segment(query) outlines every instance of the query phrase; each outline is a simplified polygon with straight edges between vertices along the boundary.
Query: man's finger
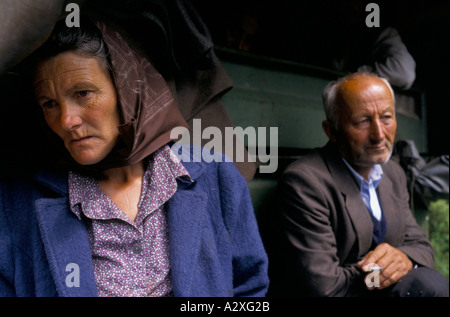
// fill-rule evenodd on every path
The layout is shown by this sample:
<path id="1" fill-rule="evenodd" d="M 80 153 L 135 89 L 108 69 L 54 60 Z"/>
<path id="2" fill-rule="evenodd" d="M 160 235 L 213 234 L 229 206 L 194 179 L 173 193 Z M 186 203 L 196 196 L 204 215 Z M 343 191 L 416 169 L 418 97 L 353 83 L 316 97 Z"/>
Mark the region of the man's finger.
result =
<path id="1" fill-rule="evenodd" d="M 389 247 L 389 245 L 385 243 L 378 245 L 373 251 L 372 251 L 367 254 L 359 263 L 358 261 L 358 265 L 363 271 L 368 272 L 373 265 L 373 263 L 378 263 L 380 259 L 382 259 L 385 255 Z"/>

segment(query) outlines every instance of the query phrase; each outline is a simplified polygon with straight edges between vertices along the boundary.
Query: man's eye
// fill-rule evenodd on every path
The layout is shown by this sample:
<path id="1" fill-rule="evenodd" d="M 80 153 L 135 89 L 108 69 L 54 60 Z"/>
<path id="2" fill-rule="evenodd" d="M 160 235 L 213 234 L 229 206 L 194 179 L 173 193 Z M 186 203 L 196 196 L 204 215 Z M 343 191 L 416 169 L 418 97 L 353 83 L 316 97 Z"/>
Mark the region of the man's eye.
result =
<path id="1" fill-rule="evenodd" d="M 358 124 L 361 125 L 366 124 L 370 121 L 367 119 L 363 119 L 359 121 Z"/>

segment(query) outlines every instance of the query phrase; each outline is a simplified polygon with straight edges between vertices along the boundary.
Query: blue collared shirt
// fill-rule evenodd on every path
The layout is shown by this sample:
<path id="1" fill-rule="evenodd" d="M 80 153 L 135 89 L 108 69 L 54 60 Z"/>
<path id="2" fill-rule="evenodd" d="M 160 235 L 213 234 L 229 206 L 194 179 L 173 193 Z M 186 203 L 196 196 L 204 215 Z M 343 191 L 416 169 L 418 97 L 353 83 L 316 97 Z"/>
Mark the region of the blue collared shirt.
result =
<path id="1" fill-rule="evenodd" d="M 374 217 L 379 221 L 382 219 L 382 212 L 381 208 L 376 191 L 376 189 L 381 180 L 383 176 L 383 172 L 381 166 L 378 164 L 374 165 L 369 174 L 368 180 L 364 179 L 360 174 L 356 172 L 346 160 L 342 158 L 345 164 L 347 165 L 354 177 L 354 178 L 359 186 L 361 195 L 364 202 L 367 207 Z"/>

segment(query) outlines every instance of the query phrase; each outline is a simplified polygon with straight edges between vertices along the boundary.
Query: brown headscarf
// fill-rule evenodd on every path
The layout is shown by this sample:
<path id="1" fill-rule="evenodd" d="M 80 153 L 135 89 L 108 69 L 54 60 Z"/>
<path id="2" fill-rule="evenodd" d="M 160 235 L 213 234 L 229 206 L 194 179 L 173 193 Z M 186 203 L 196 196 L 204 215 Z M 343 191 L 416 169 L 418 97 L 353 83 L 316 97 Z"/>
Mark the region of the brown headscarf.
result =
<path id="1" fill-rule="evenodd" d="M 106 159 L 91 167 L 100 170 L 134 164 L 139 162 L 170 141 L 170 133 L 173 128 L 179 126 L 187 127 L 187 123 L 182 116 L 162 75 L 152 66 L 148 60 L 141 56 L 131 48 L 120 34 L 102 22 L 95 23 L 99 29 L 108 48 L 111 62 L 113 79 L 115 84 L 122 124 L 119 126 L 120 138 L 115 148 Z"/>

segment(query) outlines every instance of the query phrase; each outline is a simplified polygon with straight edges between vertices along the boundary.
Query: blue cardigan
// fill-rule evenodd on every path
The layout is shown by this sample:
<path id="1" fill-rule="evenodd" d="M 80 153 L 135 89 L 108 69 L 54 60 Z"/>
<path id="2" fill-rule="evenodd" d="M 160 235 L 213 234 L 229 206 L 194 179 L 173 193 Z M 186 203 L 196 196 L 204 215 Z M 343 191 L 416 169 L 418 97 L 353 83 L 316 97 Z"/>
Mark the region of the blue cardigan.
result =
<path id="1" fill-rule="evenodd" d="M 194 182 L 178 179 L 178 191 L 167 203 L 171 268 L 174 296 L 192 297 L 197 296 L 265 296 L 268 286 L 267 268 L 268 260 L 260 238 L 246 183 L 232 163 L 220 163 L 188 162 L 184 164 Z M 0 296 L 97 296 L 96 286 L 86 225 L 69 210 L 67 173 L 43 171 L 28 181 L 23 178 L 0 182 Z M 79 269 L 79 286 L 70 283 L 74 270 L 70 263 L 75 263 Z"/>

